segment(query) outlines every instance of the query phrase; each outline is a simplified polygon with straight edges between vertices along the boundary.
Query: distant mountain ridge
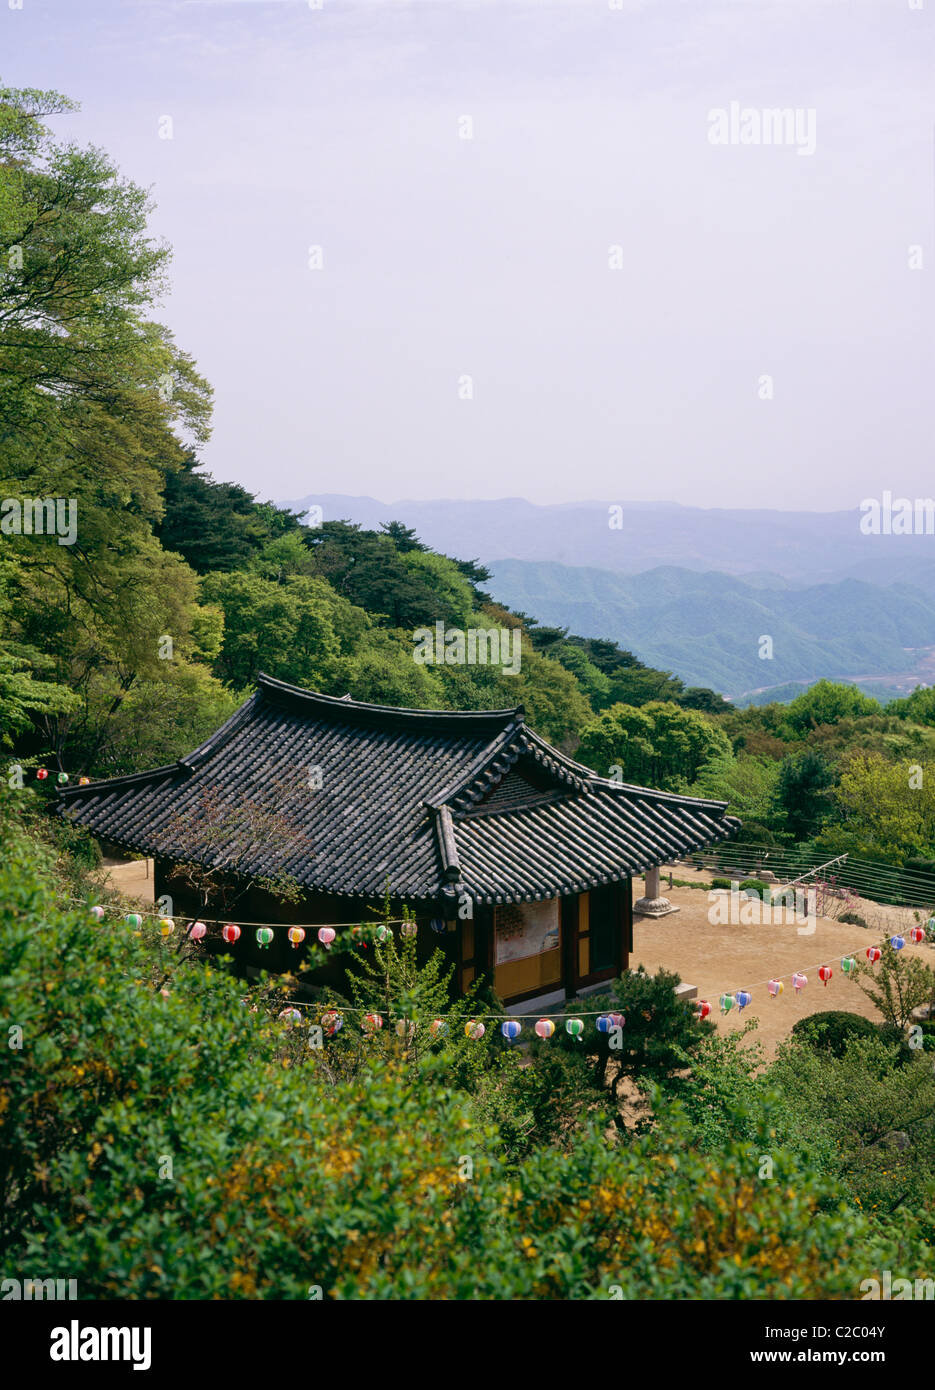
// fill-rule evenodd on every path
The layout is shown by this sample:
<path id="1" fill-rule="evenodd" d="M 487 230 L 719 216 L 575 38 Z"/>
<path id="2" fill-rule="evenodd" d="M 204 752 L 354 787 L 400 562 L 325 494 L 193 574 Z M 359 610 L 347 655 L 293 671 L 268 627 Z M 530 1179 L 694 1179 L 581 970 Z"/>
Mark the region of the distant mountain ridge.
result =
<path id="1" fill-rule="evenodd" d="M 805 587 L 755 587 L 732 575 L 661 567 L 633 576 L 543 562 L 504 560 L 494 565 L 490 586 L 499 601 L 534 615 L 541 623 L 568 627 L 577 634 L 612 638 L 650 665 L 673 671 L 689 684 L 707 686 L 733 698 L 767 687 L 822 677 L 852 679 L 908 672 L 917 664 L 916 650 L 935 646 L 935 601 L 908 585 L 881 587 L 852 579 Z M 772 657 L 760 657 L 760 651 L 770 649 L 763 639 L 770 638 Z"/>
<path id="2" fill-rule="evenodd" d="M 621 502 L 620 528 L 611 530 L 609 508 L 619 504 L 597 500 L 542 506 L 517 498 L 490 500 L 403 500 L 391 501 L 322 492 L 281 504 L 302 512 L 314 504 L 322 507 L 325 520 L 349 520 L 374 529 L 387 520 L 401 520 L 436 550 L 489 564 L 503 559 L 544 560 L 629 574 L 666 566 L 751 577 L 764 571 L 801 585 L 855 578 L 878 584 L 909 583 L 935 598 L 935 536 L 868 536 L 861 533 L 859 509 L 826 513 L 760 510 L 703 509 L 670 502 L 644 503 Z"/>
<path id="3" fill-rule="evenodd" d="M 582 636 L 612 638 L 649 665 L 670 670 L 691 685 L 708 686 L 734 699 L 767 699 L 770 686 L 781 688 L 780 699 L 818 678 L 849 679 L 883 698 L 935 678 L 935 579 L 935 536 L 865 536 L 859 529 L 859 510 L 828 513 L 709 510 L 668 503 L 622 504 L 621 529 L 609 528 L 609 503 L 592 501 L 544 507 L 516 498 L 487 501 L 384 501 L 321 493 L 285 504 L 300 512 L 319 504 L 326 520 L 350 520 L 372 530 L 393 519 L 403 522 L 435 549 L 462 559 L 477 558 L 491 569 L 490 591 L 496 599 L 549 625 L 563 626 Z M 772 640 L 772 658 L 760 657 L 764 636 Z"/>

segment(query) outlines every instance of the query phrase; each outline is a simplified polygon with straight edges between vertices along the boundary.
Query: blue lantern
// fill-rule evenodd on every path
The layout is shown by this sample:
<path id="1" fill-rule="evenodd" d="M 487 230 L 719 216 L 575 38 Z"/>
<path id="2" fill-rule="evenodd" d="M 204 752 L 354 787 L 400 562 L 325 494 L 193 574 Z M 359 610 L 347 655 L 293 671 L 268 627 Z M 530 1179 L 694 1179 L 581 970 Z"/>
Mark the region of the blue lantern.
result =
<path id="1" fill-rule="evenodd" d="M 503 1022 L 501 1026 L 501 1033 L 508 1042 L 513 1042 L 521 1034 L 521 1023 L 514 1019 L 508 1019 Z"/>

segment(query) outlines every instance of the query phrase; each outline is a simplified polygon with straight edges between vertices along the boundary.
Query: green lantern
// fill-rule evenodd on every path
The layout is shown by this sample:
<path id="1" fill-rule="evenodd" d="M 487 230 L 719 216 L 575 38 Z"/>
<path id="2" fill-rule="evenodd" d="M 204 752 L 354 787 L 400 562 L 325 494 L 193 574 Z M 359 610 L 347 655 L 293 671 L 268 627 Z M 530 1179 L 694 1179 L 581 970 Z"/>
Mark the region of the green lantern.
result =
<path id="1" fill-rule="evenodd" d="M 141 914 L 135 913 L 126 914 L 125 923 L 132 928 L 141 928 L 143 920 Z"/>
<path id="2" fill-rule="evenodd" d="M 256 938 L 258 945 L 262 948 L 268 948 L 273 939 L 274 933 L 272 928 L 268 927 L 262 927 L 257 929 L 256 934 Z"/>
<path id="3" fill-rule="evenodd" d="M 566 1032 L 572 1037 L 581 1040 L 584 1030 L 584 1024 L 582 1020 L 577 1018 L 569 1018 L 565 1024 Z"/>
<path id="4" fill-rule="evenodd" d="M 69 779 L 69 775 L 64 771 L 57 774 L 57 781 L 59 785 L 64 785 L 68 783 Z"/>
<path id="5" fill-rule="evenodd" d="M 853 956 L 847 956 L 842 958 L 841 963 L 841 968 L 843 973 L 848 974 L 852 973 L 857 967 L 857 963 Z"/>

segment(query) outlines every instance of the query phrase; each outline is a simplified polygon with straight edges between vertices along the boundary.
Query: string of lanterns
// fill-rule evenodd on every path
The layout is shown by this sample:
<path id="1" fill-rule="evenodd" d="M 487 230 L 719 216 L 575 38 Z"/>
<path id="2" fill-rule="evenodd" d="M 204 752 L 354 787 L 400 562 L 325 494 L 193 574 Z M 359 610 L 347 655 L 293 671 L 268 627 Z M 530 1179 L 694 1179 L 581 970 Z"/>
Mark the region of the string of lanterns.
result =
<path id="1" fill-rule="evenodd" d="M 718 1002 L 722 1014 L 728 1014 L 736 1006 L 739 1013 L 752 1002 L 752 990 L 742 990 L 722 993 Z M 763 982 L 770 997 L 775 998 L 784 993 L 784 980 L 778 977 Z M 857 960 L 853 954 L 846 954 L 840 958 L 840 967 L 844 975 L 849 976 L 857 969 Z M 797 996 L 808 984 L 808 975 L 802 971 L 795 971 L 791 976 L 791 983 Z M 818 977 L 826 988 L 835 971 L 829 963 L 825 962 L 817 967 Z M 877 944 L 865 949 L 865 955 L 871 966 L 882 958 L 882 950 Z M 693 1005 L 700 1019 L 706 1018 L 711 1012 L 711 1003 L 706 1000 L 698 1000 Z M 914 926 L 909 931 L 909 938 L 913 944 L 919 944 L 926 939 L 925 928 Z M 897 952 L 906 946 L 906 939 L 898 933 L 889 938 L 889 944 Z"/>
<path id="2" fill-rule="evenodd" d="M 200 919 L 187 915 L 177 915 L 173 918 L 166 918 L 158 909 L 141 913 L 123 914 L 126 922 L 131 915 L 140 919 L 137 925 L 141 925 L 144 919 L 151 918 L 161 921 L 172 920 L 173 922 L 198 924 Z M 340 922 L 321 925 L 318 929 L 333 931 L 333 935 L 329 938 L 329 942 L 334 940 L 338 929 L 346 929 L 358 934 L 369 929 L 373 924 Z M 123 910 L 118 907 L 94 905 L 90 910 L 97 920 L 103 920 L 109 911 L 119 916 Z M 238 928 L 238 937 L 240 933 L 240 927 L 251 927 L 282 928 L 285 924 L 281 922 L 271 922 L 241 921 Z M 391 925 L 412 926 L 413 932 L 404 932 L 404 935 L 413 935 L 418 928 L 406 918 L 388 918 L 379 925 Z M 63 895 L 65 901 L 81 906 L 86 906 L 86 899 Z M 300 927 L 289 927 L 287 933 L 303 931 L 303 936 L 294 942 L 297 946 L 304 938 L 304 929 Z M 209 918 L 209 922 L 216 922 L 221 919 Z M 205 933 L 200 933 L 197 939 Z M 439 927 L 432 927 L 437 931 Z"/>
<path id="3" fill-rule="evenodd" d="M 500 1021 L 502 1037 L 509 1043 L 515 1042 L 522 1033 L 522 1021 L 532 1019 L 534 1015 L 514 1015 L 504 1020 L 502 1014 L 478 1015 L 465 1024 L 465 1036 L 477 1040 L 486 1035 L 483 1019 Z M 583 1018 L 595 1017 L 597 1031 L 606 1034 L 625 1025 L 623 1014 L 601 1011 L 579 1011 L 580 1016 L 565 1019 L 565 1031 L 572 1037 L 582 1041 L 585 1026 Z M 389 924 L 375 925 L 345 924 L 356 943 L 366 946 L 365 933 L 379 943 L 390 937 Z M 740 1014 L 753 1000 L 752 988 L 720 994 L 719 1005 L 722 1015 L 730 1013 L 735 1006 Z M 332 1037 L 343 1027 L 343 1012 L 330 1010 L 322 1014 L 321 1023 L 327 1036 Z M 365 1034 L 373 1035 L 384 1026 L 381 1014 L 369 1011 L 364 1013 L 361 1026 Z M 534 1024 L 534 1033 L 545 1042 L 554 1035 L 556 1026 L 552 1019 L 540 1016 Z M 258 925 L 255 935 L 258 946 L 267 950 L 273 941 L 276 924 Z M 193 941 L 204 939 L 208 930 L 206 923 L 198 919 L 182 918 L 191 924 L 186 936 Z M 325 949 L 330 949 L 337 935 L 334 925 L 323 925 L 317 928 L 317 939 Z M 227 922 L 221 929 L 221 937 L 228 944 L 235 944 L 242 935 L 241 925 Z M 401 937 L 412 938 L 418 933 L 417 924 L 409 919 L 391 919 L 393 925 L 399 925 Z M 294 950 L 306 940 L 306 930 L 300 926 L 289 926 L 286 936 Z M 312 1004 L 290 1005 L 278 1015 L 282 1021 L 301 1021 L 300 1007 L 318 1007 Z M 784 993 L 784 980 L 779 976 L 763 982 L 771 999 Z M 802 970 L 791 974 L 791 983 L 797 996 L 808 984 L 808 974 Z M 839 959 L 842 973 L 848 977 L 858 968 L 854 954 L 846 954 Z M 699 998 L 692 1006 L 699 1021 L 711 1014 L 711 1001 Z M 433 1038 L 443 1035 L 449 1029 L 446 1020 L 438 1017 L 429 1024 L 429 1031 Z M 159 920 L 160 933 L 165 939 L 175 931 L 175 920 L 163 915 Z M 818 977 L 826 988 L 834 973 L 832 966 L 824 962 L 817 967 Z M 883 957 L 880 945 L 866 947 L 865 954 L 871 967 Z M 416 1024 L 402 1018 L 396 1025 L 397 1034 L 413 1036 Z M 133 912 L 124 915 L 126 925 L 138 929 L 143 925 L 143 913 Z M 907 934 L 914 945 L 926 939 L 925 929 L 914 925 Z M 906 939 L 898 933 L 888 939 L 895 952 L 905 948 Z M 89 910 L 96 921 L 104 920 L 105 907 L 94 905 Z M 342 1006 L 344 1013 L 363 1011 Z"/>

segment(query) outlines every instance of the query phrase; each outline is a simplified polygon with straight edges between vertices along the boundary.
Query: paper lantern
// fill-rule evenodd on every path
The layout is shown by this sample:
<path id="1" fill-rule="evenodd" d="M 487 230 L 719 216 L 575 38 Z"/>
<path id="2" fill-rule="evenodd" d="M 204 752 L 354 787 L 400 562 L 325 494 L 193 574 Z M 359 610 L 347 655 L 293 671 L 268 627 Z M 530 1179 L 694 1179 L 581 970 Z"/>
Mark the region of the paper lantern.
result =
<path id="1" fill-rule="evenodd" d="M 923 942 L 925 939 L 925 930 L 922 928 L 917 926 L 910 929 L 909 935 L 912 942 L 917 944 Z"/>
<path id="2" fill-rule="evenodd" d="M 90 914 L 98 921 L 104 920 L 105 912 L 104 906 L 96 905 L 90 908 Z"/>
<path id="3" fill-rule="evenodd" d="M 902 936 L 897 934 L 890 938 L 890 944 L 894 950 L 898 951 L 904 948 L 905 944 L 905 940 Z"/>
<path id="4" fill-rule="evenodd" d="M 189 931 L 189 938 L 195 941 L 203 939 L 207 933 L 207 927 L 205 923 L 200 921 L 195 921 L 192 925 Z"/>
<path id="5" fill-rule="evenodd" d="M 549 1019 L 543 1018 L 537 1021 L 535 1025 L 535 1032 L 540 1039 L 547 1040 L 555 1033 L 555 1025 L 553 1021 Z"/>
<path id="6" fill-rule="evenodd" d="M 402 937 L 411 939 L 417 935 L 418 928 L 416 922 L 404 922 L 400 928 L 400 933 Z"/>
<path id="7" fill-rule="evenodd" d="M 239 938 L 241 934 L 241 929 L 237 924 L 229 923 L 223 926 L 221 935 L 224 941 L 230 944 L 235 943 Z"/>
<path id="8" fill-rule="evenodd" d="M 376 941 L 381 944 L 385 942 L 389 935 L 389 929 L 382 925 L 380 925 L 375 928 L 374 935 Z"/>
<path id="9" fill-rule="evenodd" d="M 699 1000 L 694 1003 L 697 1019 L 700 1021 L 705 1019 L 711 1013 L 711 1006 L 708 1000 Z"/>
<path id="10" fill-rule="evenodd" d="M 336 935 L 334 928 L 328 926 L 324 926 L 318 929 L 317 936 L 318 940 L 326 949 L 330 949 L 332 943 L 335 939 Z"/>
<path id="11" fill-rule="evenodd" d="M 136 928 L 141 927 L 143 919 L 141 915 L 137 913 L 130 913 L 125 916 L 125 923 L 129 926 Z"/>
<path id="12" fill-rule="evenodd" d="M 448 1028 L 447 1022 L 443 1019 L 433 1019 L 429 1026 L 429 1030 L 430 1036 L 434 1039 L 443 1036 L 447 1034 Z"/>
<path id="13" fill-rule="evenodd" d="M 305 940 L 306 934 L 304 928 L 297 926 L 290 926 L 287 932 L 287 937 L 292 945 L 293 949 L 297 949 L 300 944 Z"/>
<path id="14" fill-rule="evenodd" d="M 362 949 L 366 949 L 368 944 L 367 936 L 368 928 L 362 925 L 354 925 L 351 929 L 351 937 L 355 944 L 359 944 Z"/>
<path id="15" fill-rule="evenodd" d="M 807 977 L 803 972 L 795 972 L 792 977 L 792 984 L 795 991 L 797 993 L 808 984 Z"/>
<path id="16" fill-rule="evenodd" d="M 503 1022 L 501 1026 L 501 1030 L 502 1034 L 509 1042 L 513 1042 L 521 1033 L 521 1023 L 516 1020 L 510 1019 Z"/>
<path id="17" fill-rule="evenodd" d="M 771 979 L 767 985 L 768 992 L 771 997 L 778 997 L 784 990 L 784 985 L 782 980 L 776 979 Z"/>
<path id="18" fill-rule="evenodd" d="M 66 785 L 69 781 L 69 775 L 64 771 L 57 774 L 57 781 L 59 785 Z"/>
<path id="19" fill-rule="evenodd" d="M 273 940 L 274 934 L 273 929 L 269 927 L 262 927 L 257 929 L 256 934 L 256 940 L 261 949 L 267 949 Z"/>
<path id="20" fill-rule="evenodd" d="M 430 926 L 432 931 L 438 934 L 443 934 L 446 929 L 446 925 L 444 919 L 439 918 L 435 918 L 430 920 Z"/>
<path id="21" fill-rule="evenodd" d="M 361 1027 L 365 1033 L 373 1034 L 383 1027 L 383 1017 L 376 1013 L 368 1013 L 362 1018 Z"/>
<path id="22" fill-rule="evenodd" d="M 857 962 L 853 956 L 846 956 L 841 958 L 841 966 L 842 972 L 848 975 L 857 969 Z"/>
<path id="23" fill-rule="evenodd" d="M 81 776 L 83 777 L 79 777 L 79 786 L 89 785 L 91 779 L 86 776 Z"/>
<path id="24" fill-rule="evenodd" d="M 465 1033 L 467 1037 L 478 1040 L 484 1036 L 485 1030 L 483 1023 L 475 1020 L 470 1020 L 465 1027 Z"/>
<path id="25" fill-rule="evenodd" d="M 580 1019 L 574 1018 L 566 1019 L 565 1028 L 567 1033 L 581 1042 L 584 1029 L 584 1022 Z"/>
<path id="26" fill-rule="evenodd" d="M 301 1022 L 302 1016 L 301 1011 L 293 1007 L 288 1007 L 279 1012 L 278 1018 L 282 1021 L 292 1024 Z"/>
<path id="27" fill-rule="evenodd" d="M 39 767 L 36 772 L 36 776 L 37 780 L 43 781 L 48 778 L 48 770 L 44 767 Z"/>
<path id="28" fill-rule="evenodd" d="M 320 1022 L 326 1036 L 333 1037 L 340 1029 L 343 1025 L 343 1017 L 337 1011 L 327 1011 L 322 1014 Z"/>
<path id="29" fill-rule="evenodd" d="M 833 972 L 830 966 L 822 965 L 818 971 L 818 975 L 824 986 L 827 987 L 828 981 L 832 978 Z"/>
<path id="30" fill-rule="evenodd" d="M 162 936 L 166 938 L 174 932 L 175 926 L 173 919 L 166 917 L 159 918 L 159 929 Z"/>
<path id="31" fill-rule="evenodd" d="M 879 960 L 882 953 L 879 947 L 869 947 L 866 951 L 866 956 L 869 962 L 872 964 Z"/>
<path id="32" fill-rule="evenodd" d="M 409 1042 L 413 1039 L 415 1032 L 415 1022 L 402 1018 L 395 1023 L 395 1031 L 400 1038 L 405 1037 Z"/>
<path id="33" fill-rule="evenodd" d="M 625 1021 L 623 1015 L 618 1013 L 612 1013 L 599 1016 L 596 1021 L 596 1025 L 597 1031 L 603 1034 L 610 1034 L 615 1028 L 623 1026 Z"/>
<path id="34" fill-rule="evenodd" d="M 752 996 L 749 991 L 738 991 L 735 995 L 735 999 L 738 1006 L 738 1010 L 741 1011 L 750 1004 Z"/>
<path id="35" fill-rule="evenodd" d="M 723 994 L 720 998 L 719 1002 L 721 1010 L 725 1014 L 730 1012 L 734 1005 L 735 1001 L 733 996 L 728 994 Z"/>

